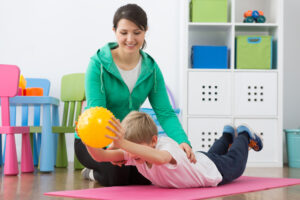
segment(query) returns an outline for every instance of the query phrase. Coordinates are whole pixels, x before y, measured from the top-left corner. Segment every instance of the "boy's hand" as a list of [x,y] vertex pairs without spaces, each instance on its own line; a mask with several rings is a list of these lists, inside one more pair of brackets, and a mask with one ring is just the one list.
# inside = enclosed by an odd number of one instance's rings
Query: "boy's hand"
[[196,163],[195,155],[194,154],[191,147],[186,143],[182,143],[179,145],[181,149],[185,152],[187,156],[190,161],[190,162],[195,163]]
[[119,119],[115,119],[113,116],[109,122],[112,126],[114,128],[112,128],[108,126],[106,128],[116,134],[113,136],[105,135],[107,138],[112,139],[114,143],[113,146],[120,148],[121,145],[124,139],[125,131],[125,130],[122,126]]

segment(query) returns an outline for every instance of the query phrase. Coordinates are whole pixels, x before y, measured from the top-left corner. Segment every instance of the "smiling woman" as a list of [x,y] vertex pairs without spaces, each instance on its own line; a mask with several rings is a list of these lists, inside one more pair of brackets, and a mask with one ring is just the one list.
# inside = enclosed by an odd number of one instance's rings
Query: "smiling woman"
[[[118,119],[122,121],[128,113],[134,110],[139,110],[144,101],[148,98],[160,124],[168,136],[175,140],[186,153],[191,162],[195,162],[195,158],[186,135],[170,103],[161,71],[154,59],[142,50],[145,48],[145,37],[148,29],[147,16],[144,10],[136,4],[128,4],[119,8],[116,12],[113,19],[113,31],[116,37],[116,42],[109,43],[97,51],[92,57],[86,72],[85,82],[85,86],[87,105],[86,109],[97,106],[109,109],[114,115]],[[100,163],[95,161],[89,154],[84,143],[83,143],[76,133],[75,148],[75,152],[79,161],[86,167],[83,171],[84,178],[98,181],[102,186],[133,185],[150,184],[150,182],[137,172],[136,166],[125,166],[119,167],[123,162],[113,163]],[[108,148],[114,148],[113,145]]]

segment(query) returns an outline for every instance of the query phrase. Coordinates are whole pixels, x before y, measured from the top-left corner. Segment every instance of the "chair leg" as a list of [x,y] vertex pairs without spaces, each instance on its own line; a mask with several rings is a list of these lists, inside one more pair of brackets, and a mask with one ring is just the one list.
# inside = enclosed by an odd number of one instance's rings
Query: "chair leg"
[[74,152],[74,169],[76,170],[80,170],[84,168],[84,167],[79,161],[77,158],[76,154]]
[[23,133],[22,136],[22,144],[21,161],[21,172],[33,172],[34,170],[33,160],[31,148],[30,139],[30,134],[28,133]]
[[56,159],[56,167],[62,167],[60,168],[67,167],[68,165],[68,160],[67,155],[66,142],[65,135],[64,133],[60,133],[58,136],[57,152]]
[[41,145],[41,133],[37,133],[37,154],[39,160]]
[[16,175],[19,173],[18,166],[16,149],[15,138],[14,134],[7,134],[6,137],[6,143],[5,156],[4,173],[6,175]]
[[37,146],[36,133],[30,133],[30,138],[31,148],[33,156],[34,167],[35,166],[39,165],[38,164],[38,157]]

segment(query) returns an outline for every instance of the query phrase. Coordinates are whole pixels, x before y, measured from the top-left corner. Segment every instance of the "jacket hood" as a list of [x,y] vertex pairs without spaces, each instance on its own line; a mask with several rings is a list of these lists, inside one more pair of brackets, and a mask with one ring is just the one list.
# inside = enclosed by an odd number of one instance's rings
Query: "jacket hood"
[[[110,42],[112,43],[108,43],[97,51],[96,54],[90,59],[97,61],[108,71],[114,73],[116,73],[116,69],[118,71],[113,61],[111,50],[115,48],[119,45],[115,42]],[[153,72],[154,68],[154,66],[158,66],[157,65],[153,58],[142,50],[140,50],[140,54],[142,55],[142,73],[144,72],[149,73]]]
[[[112,43],[108,43],[97,51],[96,54],[91,57],[91,58],[95,63],[99,63],[100,64],[100,68],[101,74],[100,73],[101,79],[100,77],[102,83],[103,81],[103,68],[107,71],[112,74],[120,80],[123,81],[123,80],[114,62],[112,57],[111,50],[115,48],[119,45],[115,42],[110,42]],[[154,91],[156,91],[156,76],[158,65],[150,55],[146,53],[142,50],[140,50],[140,54],[142,55],[142,61],[141,74],[138,80],[137,79],[137,84],[141,83],[141,82],[153,73],[154,73]],[[103,92],[103,84],[101,87],[101,92]]]

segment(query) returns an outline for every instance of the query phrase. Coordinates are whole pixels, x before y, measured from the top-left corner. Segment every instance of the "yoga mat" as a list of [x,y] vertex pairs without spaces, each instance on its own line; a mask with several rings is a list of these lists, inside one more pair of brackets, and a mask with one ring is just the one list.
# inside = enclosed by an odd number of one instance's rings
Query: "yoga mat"
[[63,191],[51,192],[45,193],[45,195],[77,198],[90,199],[115,200],[167,200],[171,199],[174,200],[197,199],[203,199],[224,196],[269,189],[294,185],[300,184],[300,179],[280,178],[274,178],[252,177],[243,176],[231,183],[216,187],[199,188],[179,189],[171,189],[161,188],[154,186],[122,186],[106,187],[89,189],[77,190]]

